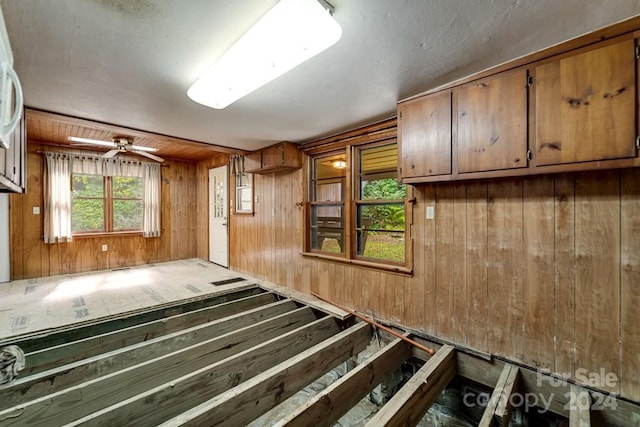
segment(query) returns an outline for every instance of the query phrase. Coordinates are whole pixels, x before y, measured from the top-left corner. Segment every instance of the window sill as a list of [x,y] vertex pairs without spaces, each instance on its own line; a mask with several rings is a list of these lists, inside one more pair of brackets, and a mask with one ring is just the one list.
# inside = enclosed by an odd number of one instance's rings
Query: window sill
[[302,252],[302,257],[315,258],[338,263],[347,264],[355,266],[373,269],[401,275],[411,277],[413,276],[413,270],[407,267],[390,264],[385,264],[366,261],[358,259],[350,259],[339,257],[313,252]]
[[102,237],[115,236],[119,237],[126,236],[142,236],[144,232],[140,231],[122,231],[120,232],[106,232],[84,233],[73,233],[71,238],[81,238]]

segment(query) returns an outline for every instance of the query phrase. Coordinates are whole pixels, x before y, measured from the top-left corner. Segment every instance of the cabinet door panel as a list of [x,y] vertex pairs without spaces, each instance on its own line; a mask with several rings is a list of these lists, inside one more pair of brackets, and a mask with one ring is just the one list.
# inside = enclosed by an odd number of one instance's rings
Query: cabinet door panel
[[457,147],[459,173],[497,170],[527,167],[527,73],[525,69],[503,74],[460,88],[457,93],[458,142]]
[[565,58],[536,67],[536,164],[547,165],[632,157],[636,156],[635,141],[635,69],[636,65],[634,40],[629,40]]
[[258,151],[251,152],[244,155],[244,167],[245,171],[250,172],[262,169],[262,151],[258,150]]
[[451,174],[451,92],[446,92],[406,103],[400,106],[400,124],[401,178]]

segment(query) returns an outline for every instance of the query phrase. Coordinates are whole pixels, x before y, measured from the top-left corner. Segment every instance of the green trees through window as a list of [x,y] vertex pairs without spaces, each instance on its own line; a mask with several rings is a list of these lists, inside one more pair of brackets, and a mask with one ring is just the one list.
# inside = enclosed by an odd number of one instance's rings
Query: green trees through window
[[100,175],[73,174],[72,181],[72,230],[77,233],[90,232],[135,231],[142,230],[143,220],[143,204],[144,182],[142,178],[136,177],[104,177]]

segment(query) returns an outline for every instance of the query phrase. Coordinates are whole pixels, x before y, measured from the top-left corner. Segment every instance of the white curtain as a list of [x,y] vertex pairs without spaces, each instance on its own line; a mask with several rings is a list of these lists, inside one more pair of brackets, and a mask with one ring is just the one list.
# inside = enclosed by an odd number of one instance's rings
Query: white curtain
[[45,243],[54,243],[71,241],[72,236],[71,223],[71,174],[70,159],[68,155],[60,153],[45,153],[44,196],[44,239]]
[[159,164],[143,163],[144,191],[144,210],[143,233],[143,237],[159,237],[161,233],[161,223],[160,219],[161,203],[161,173]]
[[134,161],[110,158],[106,158],[86,156],[77,156],[72,159],[72,169],[74,173],[109,176],[136,177],[143,177],[144,173],[142,165],[145,163]]

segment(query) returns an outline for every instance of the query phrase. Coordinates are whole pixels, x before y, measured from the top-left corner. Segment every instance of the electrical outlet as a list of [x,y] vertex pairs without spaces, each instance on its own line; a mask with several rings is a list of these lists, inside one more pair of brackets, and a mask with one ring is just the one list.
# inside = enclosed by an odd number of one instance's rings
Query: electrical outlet
[[426,208],[426,219],[433,220],[435,217],[435,207],[433,206],[429,206],[427,207]]
[[104,244],[106,245],[102,245],[102,251],[106,251],[104,252],[108,251],[108,245]]
[[33,208],[33,214],[35,215],[39,215],[40,213],[40,207],[36,207],[38,206],[34,207]]

